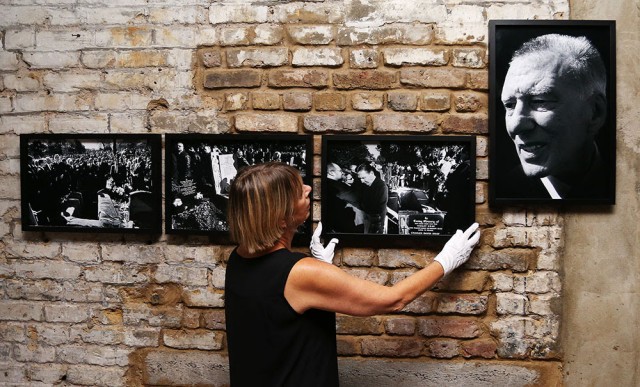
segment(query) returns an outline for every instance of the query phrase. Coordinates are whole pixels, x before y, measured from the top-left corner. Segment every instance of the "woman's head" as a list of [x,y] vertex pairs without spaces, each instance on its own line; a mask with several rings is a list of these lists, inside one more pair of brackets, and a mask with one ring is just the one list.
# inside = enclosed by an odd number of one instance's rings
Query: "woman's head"
[[[299,172],[293,167],[277,162],[271,162],[247,167],[240,171],[231,185],[229,196],[229,205],[227,213],[230,229],[231,238],[252,253],[258,252],[272,247],[288,227],[297,226],[304,221],[308,215],[308,193],[309,187],[303,185]],[[302,219],[300,205],[304,205],[303,198],[307,201],[306,216]]]

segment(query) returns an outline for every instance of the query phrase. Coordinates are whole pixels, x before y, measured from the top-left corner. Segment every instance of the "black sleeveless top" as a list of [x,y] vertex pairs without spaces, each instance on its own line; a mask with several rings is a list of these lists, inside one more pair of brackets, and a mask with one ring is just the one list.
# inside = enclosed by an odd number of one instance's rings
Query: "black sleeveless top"
[[284,296],[284,290],[290,269],[306,255],[282,249],[256,258],[243,258],[234,250],[231,254],[227,265],[225,291],[225,310],[231,387],[275,386],[338,386],[335,313],[311,309],[301,315],[294,311]]

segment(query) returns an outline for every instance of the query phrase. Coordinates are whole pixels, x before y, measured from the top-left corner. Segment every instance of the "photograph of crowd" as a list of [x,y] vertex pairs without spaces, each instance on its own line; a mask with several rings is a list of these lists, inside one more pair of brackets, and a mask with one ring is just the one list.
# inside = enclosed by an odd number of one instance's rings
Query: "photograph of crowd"
[[159,135],[21,135],[22,223],[23,230],[54,231],[64,231],[161,232],[161,195],[160,164],[161,140]]
[[458,229],[465,229],[474,221],[475,187],[475,140],[468,136],[447,137],[443,136],[423,138],[403,136],[369,136],[365,139],[351,136],[324,136],[323,142],[322,217],[324,230],[329,234],[367,234],[450,236]]
[[238,171],[247,166],[273,161],[281,162],[293,166],[299,170],[308,185],[311,178],[311,136],[269,135],[176,135],[166,135],[165,154],[166,169],[165,174],[166,198],[165,209],[166,233],[184,233],[212,235],[229,232],[226,216],[229,188]]

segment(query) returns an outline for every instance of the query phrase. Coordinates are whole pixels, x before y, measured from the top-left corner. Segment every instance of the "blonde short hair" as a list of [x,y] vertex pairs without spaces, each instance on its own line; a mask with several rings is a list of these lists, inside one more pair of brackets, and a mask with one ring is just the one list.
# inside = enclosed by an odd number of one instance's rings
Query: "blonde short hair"
[[293,219],[295,209],[294,205],[302,196],[303,189],[301,177],[297,169],[279,162],[270,162],[244,168],[240,171],[231,185],[227,215],[230,228],[230,236],[233,241],[245,247],[249,253],[253,253],[265,250],[274,246],[276,242],[284,233],[286,226],[283,227],[282,220],[288,225]]

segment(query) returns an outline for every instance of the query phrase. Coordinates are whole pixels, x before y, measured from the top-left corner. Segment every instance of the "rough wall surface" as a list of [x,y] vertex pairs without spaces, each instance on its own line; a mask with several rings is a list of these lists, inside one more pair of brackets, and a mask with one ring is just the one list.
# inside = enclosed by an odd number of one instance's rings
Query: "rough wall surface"
[[[20,133],[228,133],[251,132],[394,134],[473,134],[478,136],[476,214],[485,231],[480,246],[466,266],[397,314],[364,318],[339,316],[337,323],[343,385],[562,385],[560,333],[562,290],[560,273],[564,240],[564,218],[554,209],[490,211],[487,204],[487,60],[488,20],[500,18],[566,19],[570,10],[567,1],[542,0],[525,2],[364,0],[324,1],[241,1],[87,0],[81,1],[9,0],[0,5],[0,178],[0,383],[32,385],[224,385],[228,383],[223,306],[225,259],[232,247],[212,245],[206,238],[44,233],[22,233],[20,225],[19,142]],[[337,262],[352,274],[390,285],[431,261],[437,250],[343,249],[337,255]],[[320,137],[315,147],[316,188],[319,180]],[[313,218],[319,220],[319,205],[316,201]]]
[[637,219],[640,208],[640,109],[637,99],[640,91],[640,0],[618,0],[605,3],[589,0],[571,1],[571,19],[616,19],[617,39],[617,205],[610,211],[595,212],[586,209],[566,215],[566,253],[564,257],[563,334],[565,361],[566,386],[597,386],[601,385],[630,386],[640,385],[640,268],[640,224]]

